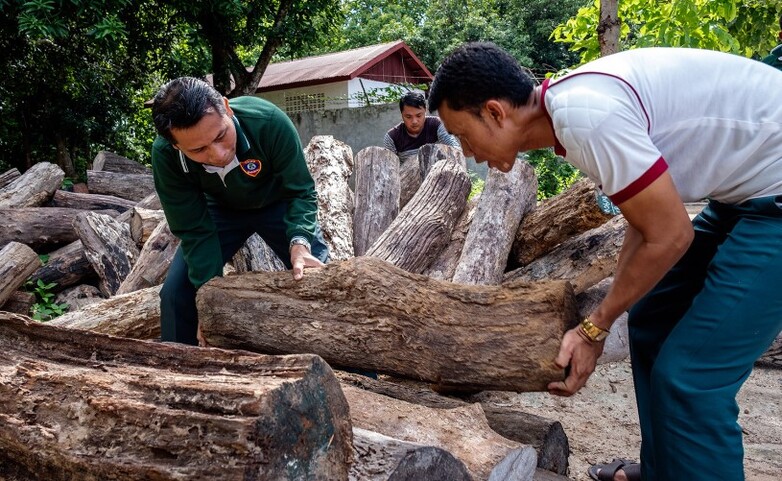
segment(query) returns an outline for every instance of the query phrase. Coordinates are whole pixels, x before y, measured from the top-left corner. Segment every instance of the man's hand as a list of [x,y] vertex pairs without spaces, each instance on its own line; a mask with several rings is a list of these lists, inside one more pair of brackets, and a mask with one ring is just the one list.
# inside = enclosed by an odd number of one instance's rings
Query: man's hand
[[290,252],[291,264],[293,268],[293,276],[295,280],[299,280],[303,278],[304,268],[309,267],[320,267],[324,265],[322,262],[311,254],[304,245],[293,245]]
[[577,331],[581,328],[578,326],[565,333],[561,345],[560,351],[555,361],[556,365],[563,369],[569,366],[570,370],[567,378],[563,381],[552,382],[548,386],[549,393],[562,396],[571,396],[583,387],[589,377],[595,369],[597,360],[602,353],[605,341],[593,342],[587,340]]

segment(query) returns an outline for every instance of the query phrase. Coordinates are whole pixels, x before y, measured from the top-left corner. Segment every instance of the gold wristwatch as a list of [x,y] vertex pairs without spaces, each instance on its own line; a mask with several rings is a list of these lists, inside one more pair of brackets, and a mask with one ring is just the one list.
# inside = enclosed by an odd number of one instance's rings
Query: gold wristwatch
[[609,335],[610,331],[597,326],[590,321],[588,317],[581,322],[580,327],[582,333],[586,335],[587,338],[593,342],[599,342],[605,340],[608,335]]

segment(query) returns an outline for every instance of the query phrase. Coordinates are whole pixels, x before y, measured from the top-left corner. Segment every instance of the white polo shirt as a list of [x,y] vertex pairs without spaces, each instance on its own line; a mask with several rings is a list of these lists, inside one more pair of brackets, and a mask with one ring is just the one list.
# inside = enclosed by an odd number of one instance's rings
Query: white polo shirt
[[556,151],[598,184],[615,204],[620,204],[642,190],[668,170],[684,202],[709,198],[726,203],[737,203],[754,198],[782,194],[782,72],[761,62],[730,54],[704,50],[673,48],[648,48],[625,51],[589,63],[558,79],[544,82],[541,94],[557,139]]

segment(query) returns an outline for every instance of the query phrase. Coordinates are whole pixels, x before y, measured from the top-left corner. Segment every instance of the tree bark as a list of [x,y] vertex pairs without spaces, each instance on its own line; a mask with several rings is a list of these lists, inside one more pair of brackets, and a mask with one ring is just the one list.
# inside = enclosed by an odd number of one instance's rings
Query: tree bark
[[88,212],[77,217],[74,226],[85,248],[85,254],[93,268],[100,278],[99,287],[102,293],[107,297],[114,295],[122,282],[130,272],[139,255],[138,249],[130,236],[130,230],[127,224],[118,222],[109,216]]
[[22,286],[30,275],[39,267],[41,266],[41,262],[37,254],[27,245],[16,242],[11,242],[0,248],[0,307],[4,304],[18,288]]
[[440,161],[433,167],[418,192],[387,229],[370,248],[366,254],[389,262],[396,266],[413,273],[423,273],[446,245],[465,206],[470,187],[470,180],[465,170],[457,164],[447,161]]
[[13,168],[0,174],[0,191],[6,186],[21,176],[20,172],[17,168]]
[[117,338],[47,326],[13,314],[0,313],[0,372],[4,373],[0,396],[0,475],[19,480],[81,481],[120,480],[251,480],[282,479],[347,480],[352,434],[347,403],[330,368],[322,359],[311,355],[275,357]]
[[515,233],[524,215],[535,207],[538,183],[533,167],[525,161],[517,161],[511,171],[506,174],[492,168],[488,176],[453,276],[453,283],[493,285],[501,283]]
[[531,282],[546,279],[556,279],[569,280],[573,285],[575,293],[579,294],[604,279],[613,275],[619,251],[623,242],[626,222],[622,216],[617,217],[601,226],[583,233],[561,244],[545,256],[538,259],[524,267],[505,274],[504,283],[517,280]]
[[400,181],[400,188],[399,207],[401,211],[412,199],[418,191],[422,184],[422,180],[419,163],[415,157],[410,157],[403,161],[400,157],[399,175]]
[[136,202],[109,195],[91,194],[76,193],[63,190],[57,190],[54,195],[50,204],[54,207],[60,207],[84,210],[114,210],[121,213],[126,211],[136,205]]
[[[73,242],[79,238],[74,228],[73,224],[78,215],[82,214],[86,211],[78,209],[50,207],[25,207],[23,208],[0,208],[0,245],[14,241],[26,244],[37,250],[50,246]],[[117,211],[103,210],[97,213],[114,216],[118,215]]]
[[[629,336],[627,322],[628,313],[624,312],[616,319],[610,329],[610,333],[604,343],[603,351],[601,355],[597,360],[598,364],[620,361],[626,359],[629,355]],[[613,276],[603,280],[579,294],[576,298],[579,311],[579,319],[584,319],[593,312],[606,296],[613,282]]]
[[29,315],[30,311],[36,300],[34,293],[19,290],[15,290],[9,297],[5,302],[6,303],[0,305],[0,310],[25,315]]
[[596,186],[588,179],[581,179],[565,191],[544,201],[534,210],[524,217],[516,232],[509,260],[509,268],[513,269],[526,265],[549,252],[558,245],[580,234],[603,224],[612,218],[614,214],[606,214],[600,208],[596,199]]
[[91,193],[112,195],[118,197],[135,201],[139,201],[154,192],[154,187],[153,176],[150,174],[139,174],[108,172],[91,170],[87,170],[87,180],[89,189]]
[[367,147],[359,152],[356,159],[355,186],[354,240],[354,251],[356,256],[363,256],[372,244],[376,241],[398,215],[400,203],[400,186],[399,157],[392,152],[382,147]]
[[148,174],[152,173],[150,168],[140,163],[114,153],[107,151],[100,151],[93,160],[92,171],[99,171],[121,173]]
[[131,212],[129,224],[130,228],[130,235],[134,242],[140,247],[145,243],[152,233],[159,225],[159,224],[166,219],[162,209],[147,209],[140,207],[134,207]]
[[477,206],[478,200],[474,198],[468,200],[466,205],[451,235],[450,240],[444,249],[442,249],[436,258],[424,272],[424,274],[434,279],[447,281],[451,281],[452,279],[462,252]]
[[618,0],[601,0],[600,5],[600,20],[597,29],[601,57],[610,55],[619,51],[619,42],[621,21],[618,16]]
[[317,186],[318,200],[318,218],[329,253],[329,260],[342,260],[353,257],[353,221],[354,199],[348,182],[353,170],[353,157],[351,148],[346,144],[335,139],[331,136],[314,136],[304,150],[305,159]]
[[180,240],[172,234],[165,219],[160,222],[144,244],[142,249],[130,272],[122,281],[115,294],[124,294],[145,288],[162,284],[168,272],[169,268],[180,242]]
[[422,183],[434,165],[441,160],[445,160],[459,164],[466,170],[466,162],[463,154],[460,149],[450,146],[442,144],[425,144],[418,150],[419,172]]
[[294,281],[289,273],[251,273],[214,279],[199,289],[197,303],[202,332],[210,345],[269,353],[311,352],[321,355],[334,365],[373,370],[424,380],[444,386],[520,391],[545,390],[549,381],[563,378],[563,371],[553,364],[566,326],[575,323],[576,305],[568,282],[549,282],[534,284],[516,284],[508,287],[455,285],[408,273],[376,259],[361,257],[310,270],[302,280]]
[[0,190],[0,209],[24,207],[35,207],[43,205],[51,199],[55,191],[60,188],[65,175],[61,168],[56,165],[46,162],[41,162],[34,165],[22,175],[8,184]]
[[257,233],[254,233],[237,252],[232,259],[232,263],[237,273],[264,271],[283,271],[288,269],[279,257],[274,251]]

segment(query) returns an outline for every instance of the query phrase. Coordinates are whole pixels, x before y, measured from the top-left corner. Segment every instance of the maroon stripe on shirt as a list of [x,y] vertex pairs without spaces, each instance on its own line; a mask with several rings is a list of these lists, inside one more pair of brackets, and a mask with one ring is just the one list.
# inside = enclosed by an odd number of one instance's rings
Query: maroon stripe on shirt
[[554,150],[555,154],[565,157],[566,155],[566,150],[557,137],[556,132],[553,126],[553,122],[547,109],[546,110],[544,99],[545,99],[545,95],[550,83],[551,78],[547,78],[542,82],[541,87],[541,101],[542,107],[545,113],[549,124],[555,137],[555,141]]
[[662,156],[647,170],[647,171],[625,188],[609,197],[616,206],[628,200],[643,190],[662,175],[668,168],[667,163]]

